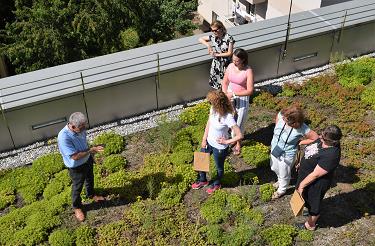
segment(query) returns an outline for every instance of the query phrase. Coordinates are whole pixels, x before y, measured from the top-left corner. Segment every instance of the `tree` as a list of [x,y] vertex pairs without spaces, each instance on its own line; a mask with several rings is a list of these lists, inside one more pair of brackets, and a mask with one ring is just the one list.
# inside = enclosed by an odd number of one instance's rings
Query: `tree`
[[189,1],[175,0],[15,0],[15,20],[5,26],[5,45],[0,48],[0,54],[5,54],[16,68],[16,73],[21,73],[111,53],[143,45],[151,42],[158,42],[173,39],[177,33],[185,34],[194,27],[188,18],[191,11],[196,9],[196,0]]

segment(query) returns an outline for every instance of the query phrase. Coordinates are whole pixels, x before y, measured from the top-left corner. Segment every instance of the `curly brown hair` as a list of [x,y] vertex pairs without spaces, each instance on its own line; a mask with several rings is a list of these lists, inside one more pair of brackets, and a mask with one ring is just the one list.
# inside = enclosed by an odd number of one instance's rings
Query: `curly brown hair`
[[285,120],[288,125],[293,127],[294,128],[300,128],[304,122],[305,118],[303,110],[297,105],[292,105],[286,108],[281,111],[282,116],[285,117]]
[[234,113],[234,109],[231,102],[230,101],[224,92],[220,90],[216,90],[208,92],[207,97],[206,97],[212,106],[214,111],[216,112],[222,117],[229,113],[235,114]]

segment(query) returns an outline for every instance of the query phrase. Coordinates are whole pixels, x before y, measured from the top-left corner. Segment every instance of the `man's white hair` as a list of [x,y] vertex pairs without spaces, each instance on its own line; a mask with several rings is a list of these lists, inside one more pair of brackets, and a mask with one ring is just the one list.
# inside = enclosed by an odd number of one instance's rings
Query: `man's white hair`
[[75,112],[71,114],[69,118],[69,124],[74,125],[72,126],[78,127],[83,124],[86,124],[87,120],[86,116],[83,113],[79,112]]

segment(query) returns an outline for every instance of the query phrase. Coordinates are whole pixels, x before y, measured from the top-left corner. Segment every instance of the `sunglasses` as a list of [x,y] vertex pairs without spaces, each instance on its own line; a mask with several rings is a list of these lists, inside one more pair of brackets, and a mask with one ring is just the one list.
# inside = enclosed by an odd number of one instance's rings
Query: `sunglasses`
[[221,29],[219,28],[217,29],[211,29],[211,31],[215,33],[219,31]]

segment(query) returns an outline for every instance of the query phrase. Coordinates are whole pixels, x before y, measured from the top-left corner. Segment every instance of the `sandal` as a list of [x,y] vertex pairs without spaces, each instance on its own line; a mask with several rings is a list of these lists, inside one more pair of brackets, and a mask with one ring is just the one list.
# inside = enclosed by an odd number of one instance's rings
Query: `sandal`
[[299,223],[295,224],[296,228],[300,229],[301,230],[315,231],[317,228],[318,227],[317,223],[315,227],[307,228],[305,224],[306,222],[303,223]]
[[275,191],[272,196],[272,200],[278,199],[285,195],[285,193],[279,193],[276,191]]

